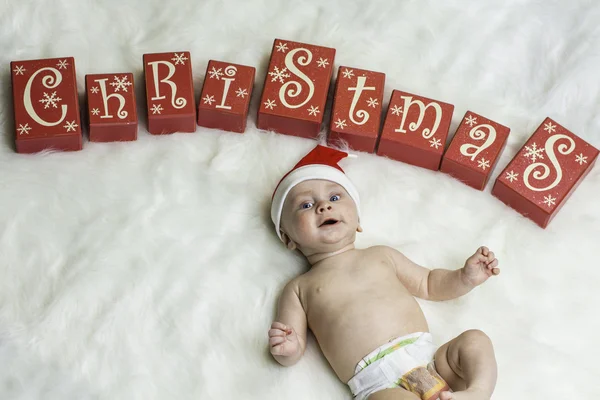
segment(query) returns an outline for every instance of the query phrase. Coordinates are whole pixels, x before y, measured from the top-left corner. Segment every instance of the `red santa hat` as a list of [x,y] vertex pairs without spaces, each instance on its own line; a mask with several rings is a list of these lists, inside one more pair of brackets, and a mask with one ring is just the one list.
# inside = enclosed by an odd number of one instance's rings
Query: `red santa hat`
[[347,157],[357,157],[348,153],[323,146],[318,145],[297,163],[279,182],[273,194],[271,208],[271,217],[275,227],[278,236],[282,240],[280,229],[281,216],[285,199],[292,188],[304,181],[316,179],[332,181],[342,186],[354,201],[356,205],[358,214],[360,219],[360,204],[358,192],[353,184],[348,178],[343,170],[338,164],[339,161]]

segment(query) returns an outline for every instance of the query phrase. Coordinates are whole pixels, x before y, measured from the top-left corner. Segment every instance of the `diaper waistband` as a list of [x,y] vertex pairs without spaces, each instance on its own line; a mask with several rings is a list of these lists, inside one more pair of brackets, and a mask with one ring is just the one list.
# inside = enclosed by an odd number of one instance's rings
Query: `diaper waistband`
[[355,369],[355,374],[356,374],[369,365],[374,362],[399,349],[415,342],[425,335],[431,336],[431,334],[427,332],[417,332],[399,337],[391,340],[387,343],[374,350],[360,360]]

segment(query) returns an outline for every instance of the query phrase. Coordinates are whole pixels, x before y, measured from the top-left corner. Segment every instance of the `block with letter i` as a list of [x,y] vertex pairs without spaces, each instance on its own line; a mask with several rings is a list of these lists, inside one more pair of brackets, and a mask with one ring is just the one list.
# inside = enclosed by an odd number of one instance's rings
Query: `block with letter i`
[[198,125],[206,127],[241,133],[245,132],[248,110],[254,84],[255,71],[254,67],[210,60],[207,69],[198,109]]
[[440,170],[456,178],[466,184],[478,190],[483,190],[487,183],[506,144],[510,132],[509,128],[475,113],[468,111],[465,115],[443,157]]
[[548,225],[592,168],[597,158],[599,151],[595,148],[550,118],[546,118],[543,122],[497,178],[491,193],[506,204],[544,228]]
[[374,153],[380,127],[385,79],[385,73],[376,72],[341,66],[338,71],[335,87],[335,92],[327,142],[332,145],[341,140],[345,141],[354,150]]
[[395,89],[392,94],[380,139],[377,154],[410,164],[435,171],[439,169],[454,109],[454,105],[399,91]]
[[74,151],[82,149],[82,137],[74,57],[16,61],[10,63],[13,94],[15,131],[15,145],[17,153],[35,153],[44,150],[51,150]]
[[88,133],[90,142],[133,141],[137,139],[138,121],[132,73],[118,73],[114,74],[98,74],[86,75],[87,111],[87,115],[89,126]]
[[336,49],[313,45],[277,39],[274,42],[257,116],[257,128],[270,131],[307,138],[316,138],[321,128],[322,121],[332,74],[335,53]]
[[168,134],[176,132],[196,132],[196,110],[192,76],[191,57],[189,52],[176,52],[174,53],[164,53],[144,54],[143,58],[148,118],[148,131],[152,134]]

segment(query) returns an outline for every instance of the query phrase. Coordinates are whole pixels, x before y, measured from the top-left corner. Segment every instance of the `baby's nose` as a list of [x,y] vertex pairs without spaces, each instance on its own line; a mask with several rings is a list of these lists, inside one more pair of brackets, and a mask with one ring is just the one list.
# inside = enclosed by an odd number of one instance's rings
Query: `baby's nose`
[[320,205],[319,210],[320,212],[324,212],[325,210],[329,210],[329,212],[332,208],[333,207],[329,204],[327,205],[322,205],[324,204]]

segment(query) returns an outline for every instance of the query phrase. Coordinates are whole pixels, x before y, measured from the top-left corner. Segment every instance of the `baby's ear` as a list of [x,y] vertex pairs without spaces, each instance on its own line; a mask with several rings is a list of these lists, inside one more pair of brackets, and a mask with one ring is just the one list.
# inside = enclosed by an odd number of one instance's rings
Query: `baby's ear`
[[288,249],[292,250],[292,251],[296,249],[296,245],[286,233],[281,230],[280,230],[283,243],[285,244]]

